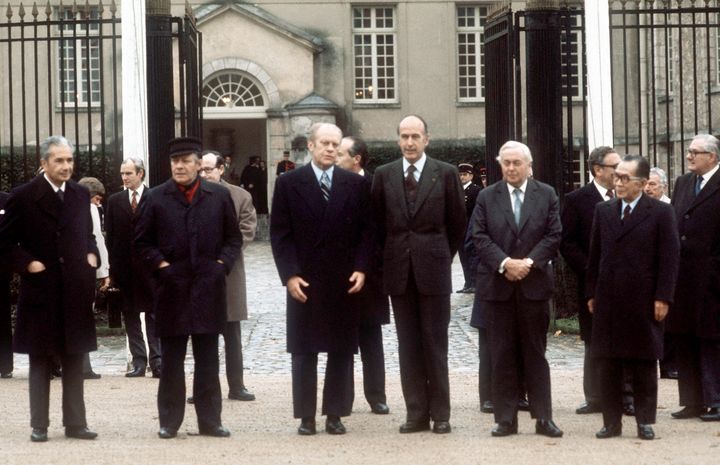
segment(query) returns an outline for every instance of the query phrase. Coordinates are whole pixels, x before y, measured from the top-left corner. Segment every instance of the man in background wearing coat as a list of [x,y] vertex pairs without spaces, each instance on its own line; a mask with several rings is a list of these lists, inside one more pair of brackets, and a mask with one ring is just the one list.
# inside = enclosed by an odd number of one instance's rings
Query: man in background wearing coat
[[718,172],[720,151],[718,138],[705,134],[693,137],[686,154],[688,173],[677,179],[672,199],[677,219],[681,245],[680,269],[674,304],[669,316],[666,329],[673,335],[676,345],[679,375],[678,383],[680,405],[685,407],[671,415],[676,419],[700,418],[705,421],[720,421],[720,233],[720,176]]
[[402,155],[400,159],[382,166],[375,171],[372,189],[373,206],[383,247],[384,291],[391,296],[398,337],[401,383],[406,406],[406,422],[400,426],[400,433],[411,433],[430,429],[430,420],[433,420],[433,432],[437,434],[451,433],[448,361],[448,330],[450,317],[451,269],[452,258],[462,244],[466,226],[465,207],[457,169],[453,166],[429,157],[424,153],[429,141],[427,124],[420,116],[411,115],[402,119],[397,128],[398,142]]
[[[241,340],[241,321],[247,319],[248,315],[246,288],[246,280],[243,254],[241,250],[232,269],[226,280],[227,322],[223,335],[225,346],[226,375],[229,387],[228,398],[232,400],[249,401],[255,400],[255,396],[247,390],[244,384],[243,367],[243,358]],[[243,188],[231,184],[222,179],[225,167],[223,158],[218,152],[206,151],[202,158],[200,176],[209,181],[218,183],[228,189],[232,198],[237,220],[243,239],[243,251],[254,238],[257,221],[256,214],[251,195]]]
[[[360,317],[358,330],[360,351],[363,369],[363,385],[365,397],[374,414],[389,414],[389,408],[387,402],[385,387],[385,376],[384,353],[382,334],[382,325],[389,323],[389,299],[382,291],[382,255],[379,246],[376,241],[372,253],[372,270],[367,274],[364,288],[355,299]],[[365,177],[368,190],[372,184],[372,174],[365,170],[369,157],[367,145],[361,138],[353,136],[343,137],[338,153],[337,166]]]
[[72,144],[62,136],[51,136],[40,145],[42,174],[14,190],[5,207],[5,214],[0,224],[0,256],[5,258],[21,279],[14,347],[15,352],[29,354],[29,378],[31,425],[31,442],[43,442],[48,440],[51,357],[58,357],[61,363],[63,392],[62,409],[66,437],[93,439],[98,435],[87,428],[83,388],[83,355],[97,349],[94,317],[92,308],[95,292],[95,270],[98,265],[98,252],[92,230],[89,192],[71,179],[74,163]]
[[140,214],[135,230],[135,246],[143,261],[156,274],[157,282],[155,299],[156,335],[160,337],[163,354],[162,372],[158,389],[159,437],[165,439],[175,438],[183,420],[186,396],[184,366],[188,337],[192,339],[194,366],[193,396],[200,435],[227,437],[231,434],[221,423],[222,398],[219,379],[218,335],[226,328],[226,279],[241,251],[242,241],[230,192],[218,184],[201,180],[198,174],[200,167],[201,141],[190,137],[172,139],[168,145],[172,178],[149,191],[140,209]]
[[[12,378],[13,366],[12,336],[11,303],[10,285],[12,278],[12,274],[6,269],[4,264],[0,263],[0,378],[6,379]],[[5,213],[4,207],[10,195],[0,191],[0,221],[1,223]]]
[[[145,170],[143,161],[139,158],[131,157],[124,160],[119,169],[124,189],[110,196],[107,203],[107,212],[105,216],[106,242],[110,258],[110,273],[112,285],[119,289],[122,306],[122,313],[132,360],[132,369],[125,374],[126,377],[144,377],[149,363],[153,378],[159,378],[161,370],[161,353],[160,342],[155,333],[155,316],[153,312],[152,277],[136,252],[134,244],[134,227],[138,217],[139,209],[144,201],[147,188],[144,184]],[[143,334],[141,320],[141,314],[144,314],[147,348]]]
[[677,277],[680,247],[674,213],[671,206],[642,193],[649,176],[650,166],[646,159],[638,155],[626,155],[615,169],[614,180],[616,199],[598,204],[595,210],[588,257],[586,294],[588,298],[588,309],[593,315],[592,342],[592,355],[600,369],[603,427],[595,436],[602,439],[620,435],[622,430],[623,401],[622,397],[623,369],[631,370],[638,438],[645,440],[654,440],[654,432],[651,425],[655,423],[657,404],[657,361],[663,354],[663,323],[672,300]]
[[343,434],[347,431],[339,418],[350,415],[353,401],[353,356],[358,346],[357,315],[350,301],[352,296],[362,290],[369,267],[372,244],[369,194],[364,178],[334,166],[343,134],[336,125],[316,122],[310,129],[308,148],[312,157],[311,163],[277,177],[271,217],[270,232],[273,255],[282,283],[287,287],[287,349],[292,355],[293,414],[302,420],[297,432],[301,435],[316,434],[317,376],[318,352],[328,353],[321,414],[326,415],[326,433]]

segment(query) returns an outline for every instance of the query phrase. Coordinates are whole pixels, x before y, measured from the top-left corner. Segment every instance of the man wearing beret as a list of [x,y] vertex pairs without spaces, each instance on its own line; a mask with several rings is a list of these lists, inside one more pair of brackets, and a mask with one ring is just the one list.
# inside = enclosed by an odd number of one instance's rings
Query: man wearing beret
[[202,180],[199,175],[202,148],[199,139],[184,137],[170,140],[168,149],[172,178],[149,191],[141,206],[135,233],[135,245],[140,257],[155,274],[156,282],[155,298],[156,334],[161,340],[163,363],[158,391],[159,437],[165,439],[175,438],[184,416],[186,394],[184,368],[188,337],[192,338],[193,357],[195,361],[193,394],[200,435],[227,437],[231,434],[221,423],[222,400],[219,378],[218,337],[226,326],[226,278],[241,250],[242,240],[229,191],[220,185]]

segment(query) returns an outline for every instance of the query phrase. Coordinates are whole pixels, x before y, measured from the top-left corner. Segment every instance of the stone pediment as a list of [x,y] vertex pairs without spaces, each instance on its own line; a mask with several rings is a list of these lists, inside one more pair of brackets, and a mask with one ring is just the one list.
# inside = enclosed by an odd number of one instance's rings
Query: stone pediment
[[338,110],[338,105],[314,92],[299,100],[286,106],[286,110],[292,111],[316,109],[331,110]]
[[319,53],[324,49],[323,40],[281,19],[258,7],[247,3],[229,0],[225,3],[204,5],[193,8],[193,13],[199,26],[204,23],[229,11],[234,12],[263,27],[300,45],[309,49],[314,53]]

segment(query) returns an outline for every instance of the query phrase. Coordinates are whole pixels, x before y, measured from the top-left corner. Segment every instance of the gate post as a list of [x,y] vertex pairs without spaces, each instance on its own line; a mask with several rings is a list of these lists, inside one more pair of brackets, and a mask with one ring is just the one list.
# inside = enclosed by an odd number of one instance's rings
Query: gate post
[[563,123],[562,102],[560,30],[560,9],[559,0],[528,0],[525,17],[526,41],[526,55],[527,143],[533,154],[534,177],[553,186],[562,193],[562,160],[563,150],[562,129]]
[[150,186],[158,185],[170,177],[170,166],[166,151],[167,142],[174,137],[175,133],[173,59],[172,54],[172,29],[170,0],[147,0],[146,7],[147,44],[148,134],[148,145],[150,180]]

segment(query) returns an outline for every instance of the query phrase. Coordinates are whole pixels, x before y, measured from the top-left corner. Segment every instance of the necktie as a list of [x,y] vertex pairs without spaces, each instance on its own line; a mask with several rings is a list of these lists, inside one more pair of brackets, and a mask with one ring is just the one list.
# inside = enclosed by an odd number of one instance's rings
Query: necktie
[[696,197],[700,192],[703,179],[703,177],[702,176],[696,175],[696,179],[695,188],[694,192]]
[[622,222],[630,216],[632,212],[632,209],[630,205],[629,204],[624,208],[623,213],[621,220]]
[[405,178],[405,186],[406,200],[410,206],[414,205],[417,193],[418,184],[415,178],[414,173],[416,171],[416,167],[414,165],[410,165],[407,170],[407,174]]
[[134,214],[138,204],[137,199],[137,191],[133,191],[132,196],[131,205],[131,209]]
[[331,188],[330,180],[327,172],[323,172],[320,179],[320,186],[324,200],[327,202],[329,201],[330,192]]
[[58,189],[57,194],[57,195],[61,202],[64,202],[64,191],[62,189]]
[[614,193],[612,189],[608,189],[610,190],[607,190],[606,195],[608,199],[613,199],[614,197]]
[[515,219],[516,225],[519,226],[521,213],[522,201],[520,195],[522,190],[515,188],[513,194],[515,199],[514,204],[513,211]]

